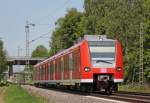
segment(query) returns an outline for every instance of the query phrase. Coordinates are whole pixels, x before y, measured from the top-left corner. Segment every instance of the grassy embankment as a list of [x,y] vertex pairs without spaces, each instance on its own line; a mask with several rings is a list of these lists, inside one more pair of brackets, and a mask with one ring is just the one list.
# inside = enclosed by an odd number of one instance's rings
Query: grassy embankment
[[4,95],[4,99],[5,103],[48,103],[47,100],[44,99],[44,98],[37,96],[33,94],[30,94],[25,90],[18,86],[12,85],[8,87]]
[[131,84],[127,85],[123,85],[119,86],[119,91],[123,91],[134,92],[149,93],[150,93],[150,86],[148,85],[144,85],[134,84]]

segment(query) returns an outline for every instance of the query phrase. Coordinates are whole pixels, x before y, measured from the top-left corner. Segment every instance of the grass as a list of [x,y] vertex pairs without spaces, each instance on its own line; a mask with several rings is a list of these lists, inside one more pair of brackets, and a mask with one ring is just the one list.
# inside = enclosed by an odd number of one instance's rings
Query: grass
[[127,85],[120,85],[119,87],[119,91],[123,91],[134,92],[149,93],[150,93],[150,85],[145,85],[133,84],[129,84]]
[[8,87],[4,95],[4,99],[5,103],[46,103],[48,102],[41,97],[38,97],[32,94],[30,94],[25,90],[20,87],[15,85],[12,85]]

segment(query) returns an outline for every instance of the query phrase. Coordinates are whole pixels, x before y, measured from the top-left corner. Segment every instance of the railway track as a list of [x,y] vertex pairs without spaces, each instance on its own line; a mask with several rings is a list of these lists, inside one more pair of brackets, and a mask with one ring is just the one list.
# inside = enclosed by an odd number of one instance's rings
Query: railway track
[[[98,97],[103,98],[116,100],[128,102],[137,103],[150,103],[150,93],[142,93],[128,92],[124,92],[124,91],[112,93],[112,95],[105,95],[101,93],[94,92],[90,93],[86,93],[78,91],[70,90],[61,90],[61,92],[66,92],[76,94],[90,96]],[[59,91],[60,90],[54,89],[55,90]]]
[[78,91],[74,90],[70,90],[57,88],[44,88],[42,89],[52,90],[56,91],[69,93],[83,96],[90,96],[100,98],[102,98],[116,100],[127,102],[138,103],[150,103],[150,93],[142,93],[128,92],[124,92],[124,91],[112,93],[112,95],[105,95],[101,93],[96,92],[88,93]]
[[111,93],[113,94],[108,96],[97,93],[90,93],[91,96],[101,97],[111,99],[123,101],[135,103],[150,103],[150,94],[146,93],[148,94],[133,93],[127,92],[118,92],[114,93]]

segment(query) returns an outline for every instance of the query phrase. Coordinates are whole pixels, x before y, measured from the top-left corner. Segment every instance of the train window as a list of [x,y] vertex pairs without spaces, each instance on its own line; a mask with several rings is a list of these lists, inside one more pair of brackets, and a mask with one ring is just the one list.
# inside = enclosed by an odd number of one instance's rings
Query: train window
[[[45,65],[43,65],[43,69],[42,67],[43,73],[42,73],[44,77],[45,73]],[[43,77],[43,79],[44,79],[44,78]]]
[[59,69],[59,59],[56,59],[55,68],[56,66],[55,70],[57,71],[54,72],[58,73]]
[[44,66],[42,66],[41,70],[42,68],[42,78],[44,74]]
[[44,64],[44,78],[45,80],[46,70],[46,64]]
[[67,63],[67,70],[69,73],[69,55],[67,55],[67,61],[66,59]]
[[72,70],[73,68],[73,59],[72,54],[73,53],[69,54],[69,69]]
[[38,73],[37,75],[38,71],[38,67],[37,66],[34,70],[34,79],[38,80],[37,79]]
[[41,65],[41,78],[43,74],[43,69]]
[[49,63],[49,72],[51,75],[52,71],[51,73],[52,67],[51,60]]
[[48,78],[50,81],[50,73],[51,75],[50,66],[50,61],[48,64]]
[[66,64],[66,54],[64,57],[64,70],[65,72],[67,67]]
[[46,75],[48,76],[49,72],[48,63],[46,63],[46,73],[47,71]]
[[44,75],[43,71],[44,73],[43,66],[41,66],[41,72],[42,70],[41,76],[43,79],[43,73]]
[[50,67],[51,73],[53,73],[53,62],[51,60]]
[[40,65],[40,80],[42,80],[42,67]]
[[37,67],[37,78],[39,81],[39,75],[40,77],[39,69],[41,68]]
[[41,75],[41,79],[42,77],[42,73],[43,73],[42,69],[42,65],[40,69]]
[[47,76],[47,64],[44,64],[44,71],[45,69],[44,75],[44,79],[46,74]]
[[58,68],[59,72],[61,72],[61,58],[59,58],[58,66],[59,70]]
[[38,74],[39,77],[39,81],[40,79],[40,74],[41,76],[40,71],[40,66],[38,70],[39,76]]
[[59,63],[59,59],[60,58],[56,59],[55,66],[55,72],[58,73],[59,71],[59,66],[60,68]]
[[55,63],[55,73],[57,73],[58,66],[57,68],[57,66],[58,60],[56,58]]
[[78,52],[77,57],[77,68],[79,72],[80,70],[80,52]]
[[43,74],[44,77],[45,71],[44,65],[42,69],[43,71],[42,75]]
[[58,57],[57,64],[57,71],[58,73],[60,68],[59,67],[59,59]]
[[76,68],[77,64],[77,54],[75,52],[73,55],[73,71],[75,71],[75,70],[77,67]]
[[49,75],[49,64],[48,63],[46,64],[47,76]]
[[56,67],[55,66],[56,61],[55,63],[56,60],[54,60],[53,63],[52,67],[53,66],[52,68],[54,69],[52,69],[54,74],[55,70]]
[[69,60],[69,56],[67,55],[65,55],[64,58],[64,69],[67,73],[69,70],[69,62],[68,64]]
[[61,71],[64,72],[64,60],[62,56],[61,59]]

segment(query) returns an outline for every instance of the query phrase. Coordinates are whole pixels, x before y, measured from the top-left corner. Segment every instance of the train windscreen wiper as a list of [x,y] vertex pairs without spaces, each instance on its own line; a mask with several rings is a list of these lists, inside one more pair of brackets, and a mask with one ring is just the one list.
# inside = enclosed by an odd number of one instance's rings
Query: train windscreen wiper
[[107,64],[111,64],[113,63],[103,60],[97,60],[96,63],[100,62],[109,63]]

